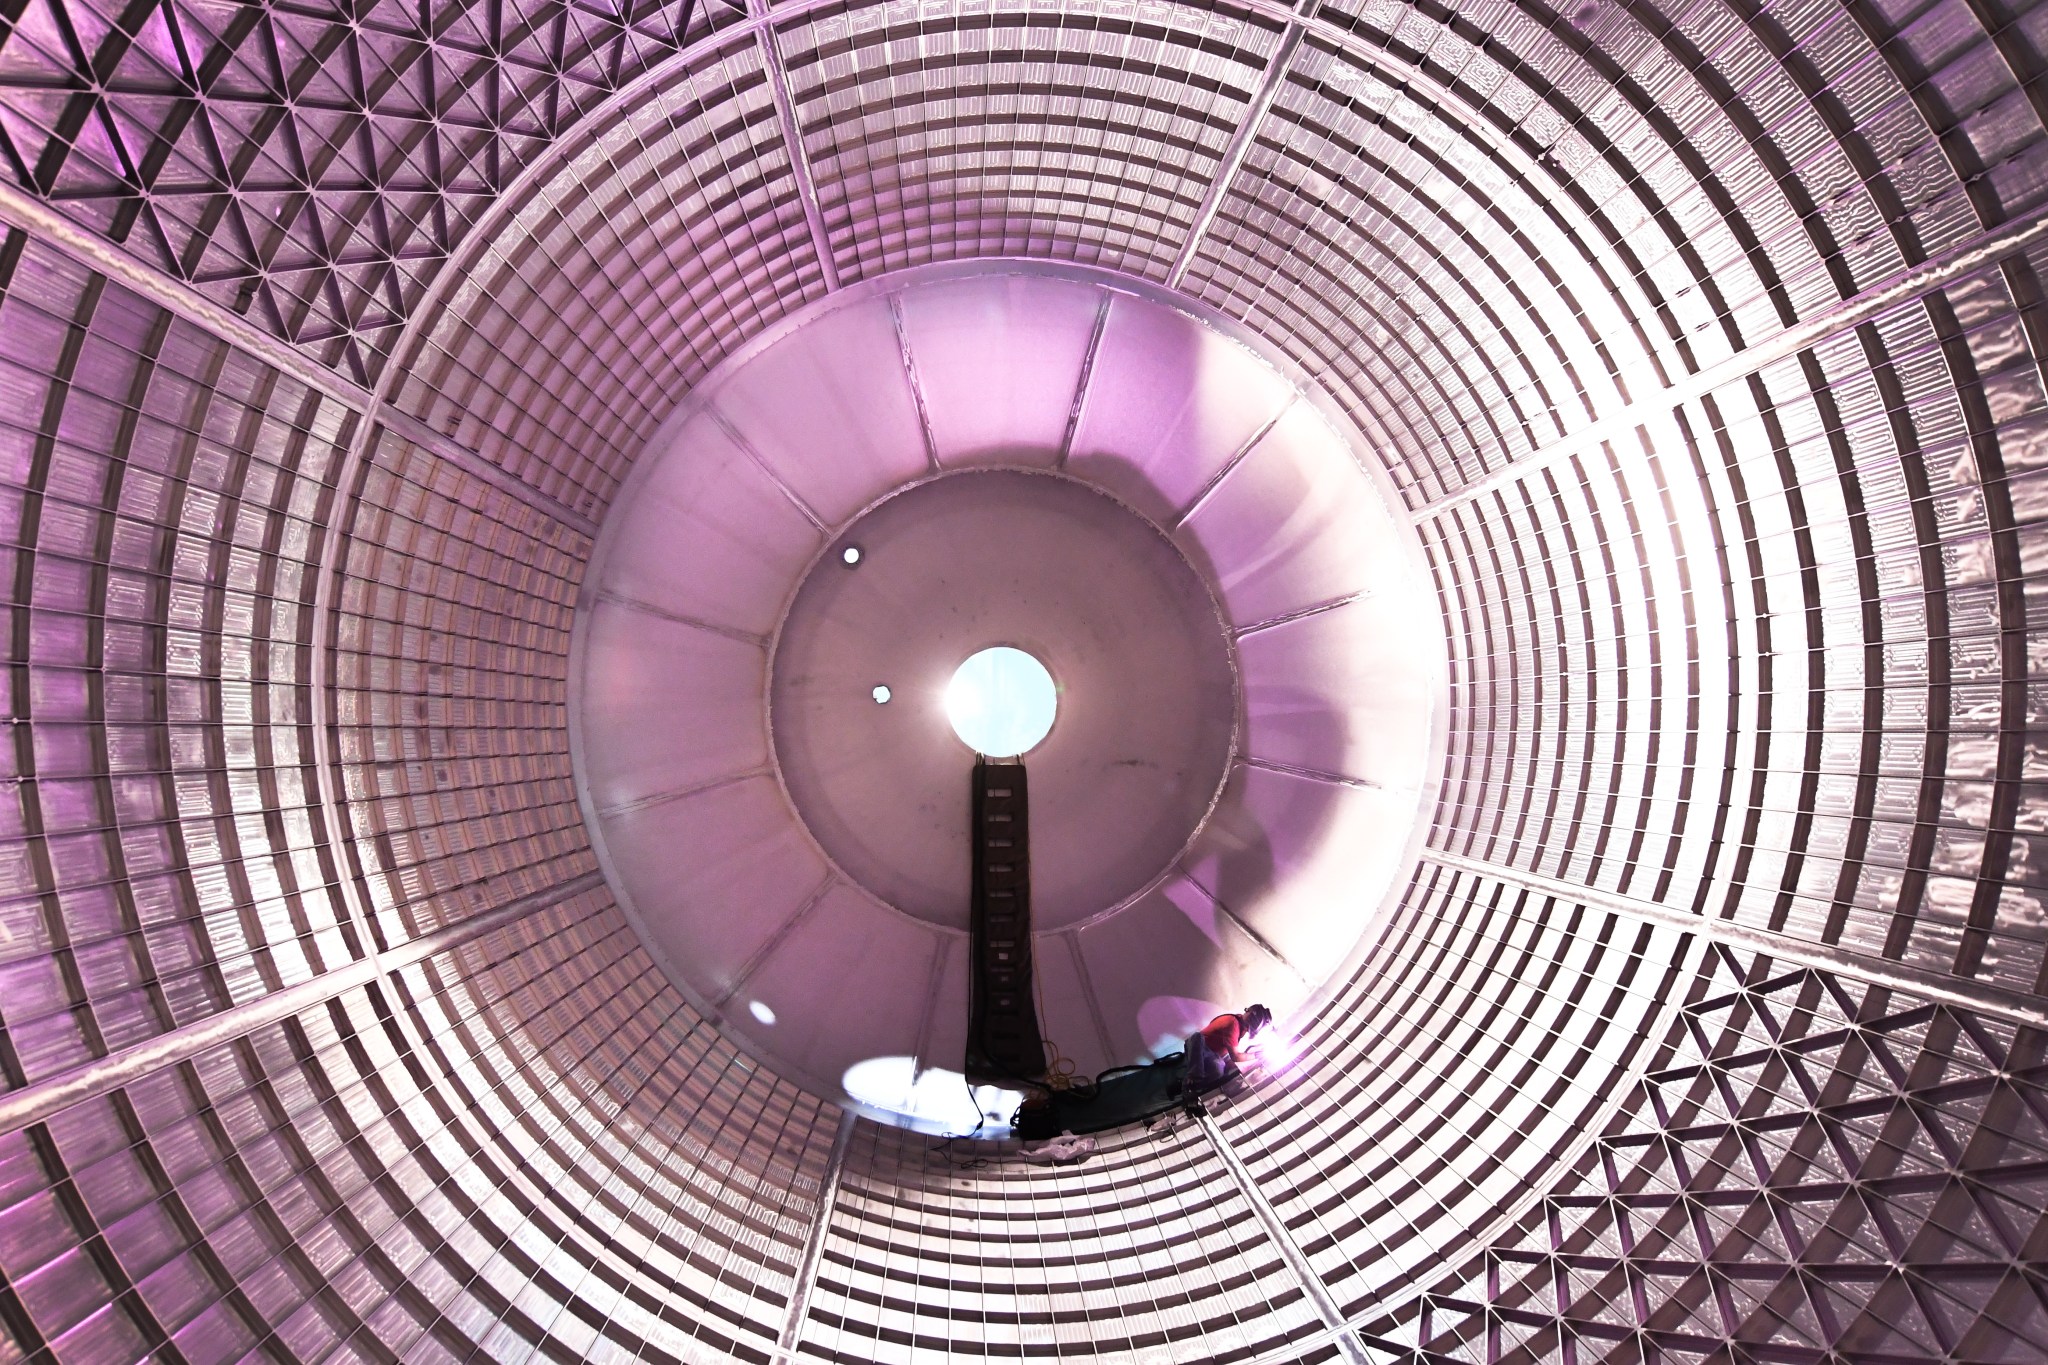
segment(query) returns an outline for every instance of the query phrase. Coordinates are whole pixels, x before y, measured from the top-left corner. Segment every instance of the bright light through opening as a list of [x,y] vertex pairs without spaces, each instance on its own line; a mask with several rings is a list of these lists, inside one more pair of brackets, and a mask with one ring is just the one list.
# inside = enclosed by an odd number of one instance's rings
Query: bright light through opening
[[963,744],[987,757],[1011,757],[1023,754],[1043,740],[1054,722],[1058,704],[1055,684],[1044,666],[1027,652],[1000,645],[977,652],[959,666],[946,690],[946,710],[950,723]]
[[847,1068],[842,1081],[846,1094],[861,1104],[906,1118],[913,1129],[956,1136],[1000,1137],[1010,1132],[1009,1119],[1023,1099],[1023,1093],[990,1086],[969,1087],[961,1073],[941,1068],[921,1068],[911,1056],[872,1057]]

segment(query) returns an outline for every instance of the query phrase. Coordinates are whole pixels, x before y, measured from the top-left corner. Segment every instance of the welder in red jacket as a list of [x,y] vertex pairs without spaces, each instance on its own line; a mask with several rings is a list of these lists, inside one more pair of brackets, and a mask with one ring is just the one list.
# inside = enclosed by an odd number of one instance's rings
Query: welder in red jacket
[[1240,1013],[1218,1015],[1202,1029],[1190,1035],[1187,1041],[1180,1080],[1172,1087],[1172,1093],[1193,1093],[1213,1087],[1224,1079],[1232,1064],[1242,1064],[1247,1058],[1246,1046],[1254,1035],[1272,1020],[1270,1012],[1263,1004],[1253,1004]]

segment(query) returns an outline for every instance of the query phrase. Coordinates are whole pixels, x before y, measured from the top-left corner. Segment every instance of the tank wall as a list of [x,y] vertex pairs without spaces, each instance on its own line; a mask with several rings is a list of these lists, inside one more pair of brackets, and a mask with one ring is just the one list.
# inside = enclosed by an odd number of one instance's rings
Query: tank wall
[[[317,56],[266,67],[275,28],[200,31],[189,79],[167,31],[86,27],[93,79],[43,8],[0,35],[12,184],[0,250],[3,529],[12,552],[6,823],[0,828],[0,1359],[2006,1358],[2043,1338],[2042,42],[2027,5],[631,6],[546,27],[375,43],[313,18],[289,39]],[[567,762],[567,622],[600,519],[642,443],[720,359],[835,284],[916,264],[991,255],[1061,258],[1173,284],[1296,359],[1367,437],[1423,539],[1450,644],[1450,751],[1427,850],[1350,986],[1286,1026],[1297,1060],[1188,1128],[1053,1167],[841,1120],[740,1054],[665,985],[593,874]],[[392,132],[365,168],[308,82],[369,52],[375,120]],[[275,95],[260,134],[148,83],[195,87],[239,49],[235,80]],[[96,249],[175,283],[145,298]],[[437,127],[410,93],[428,73],[449,102]]]

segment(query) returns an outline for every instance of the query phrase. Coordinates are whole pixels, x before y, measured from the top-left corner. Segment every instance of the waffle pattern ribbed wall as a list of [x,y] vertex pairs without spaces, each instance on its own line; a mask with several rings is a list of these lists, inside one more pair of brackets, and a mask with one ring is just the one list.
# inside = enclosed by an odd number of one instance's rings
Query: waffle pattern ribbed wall
[[[0,527],[11,550],[0,929],[0,1362],[522,1360],[1677,1361],[1850,1365],[2034,1361],[2048,1333],[2048,128],[2048,9],[2016,0],[1491,0],[1488,4],[966,0],[270,5],[0,0]],[[805,303],[905,266],[979,257],[1073,260],[1177,289],[1259,332],[1336,398],[1400,490],[1434,576],[1451,657],[1449,750],[1422,860],[1351,982],[1290,1031],[1297,1058],[1202,1122],[1120,1134],[1075,1168],[853,1122],[747,1059],[666,982],[609,898],[578,814],[564,715],[570,623],[596,528],[642,445],[696,381]]]

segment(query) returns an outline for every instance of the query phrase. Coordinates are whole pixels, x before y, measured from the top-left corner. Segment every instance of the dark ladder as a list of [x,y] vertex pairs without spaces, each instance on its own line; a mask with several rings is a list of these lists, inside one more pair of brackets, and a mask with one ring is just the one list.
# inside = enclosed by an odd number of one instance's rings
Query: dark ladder
[[970,1083],[1014,1087],[1042,1077],[1047,1063],[1034,1004],[1031,946],[1026,769],[1020,761],[992,762],[979,757],[973,770],[970,1024],[964,1069]]

